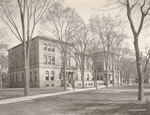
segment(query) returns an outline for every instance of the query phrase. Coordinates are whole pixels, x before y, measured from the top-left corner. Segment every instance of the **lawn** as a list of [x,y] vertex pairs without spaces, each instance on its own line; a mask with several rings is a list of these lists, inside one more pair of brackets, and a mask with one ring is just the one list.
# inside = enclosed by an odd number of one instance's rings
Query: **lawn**
[[[22,88],[10,88],[6,89],[0,90],[0,100],[5,99],[11,98],[22,97],[24,96],[24,89]],[[53,93],[60,92],[64,91],[64,88],[62,87],[52,87],[50,88],[31,88],[30,91],[30,95],[44,94],[49,93]]]
[[[55,96],[43,98],[27,101],[16,103],[0,105],[0,115],[57,115],[61,114],[78,115],[82,115],[86,114],[93,115],[97,114],[98,115],[150,115],[150,103],[149,99],[150,95],[150,91],[146,90],[146,96],[145,94],[146,101],[142,102],[137,101],[137,96],[136,85],[132,86],[114,87],[112,87],[107,89],[105,88],[97,90],[94,90],[79,92]],[[150,87],[150,86],[146,85],[147,89]]]

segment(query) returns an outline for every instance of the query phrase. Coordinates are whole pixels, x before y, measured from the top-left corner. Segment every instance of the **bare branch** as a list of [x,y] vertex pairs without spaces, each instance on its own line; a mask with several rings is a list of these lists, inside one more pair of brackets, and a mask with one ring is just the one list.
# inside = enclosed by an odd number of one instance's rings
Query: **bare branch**
[[131,10],[136,6],[139,1],[140,0],[138,0],[131,6]]

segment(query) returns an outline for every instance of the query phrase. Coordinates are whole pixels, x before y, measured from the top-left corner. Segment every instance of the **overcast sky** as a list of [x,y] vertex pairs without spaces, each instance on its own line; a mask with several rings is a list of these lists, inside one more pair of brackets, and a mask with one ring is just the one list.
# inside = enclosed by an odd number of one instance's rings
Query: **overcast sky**
[[[65,0],[65,6],[69,6],[70,7],[75,8],[76,12],[80,14],[79,15],[83,18],[86,23],[88,23],[88,21],[91,15],[96,14],[94,15],[98,14],[100,15],[103,14],[108,15],[109,13],[112,17],[116,15],[121,11],[119,10],[106,10],[102,11],[103,5],[105,4],[105,0]],[[150,46],[150,43],[149,36],[143,32],[141,34],[142,39],[140,39],[140,45],[141,49],[143,49],[147,46],[146,45]],[[127,31],[129,34],[130,39],[126,40],[130,43],[130,47],[133,49],[134,48],[133,45],[133,40],[131,31],[129,25],[129,23],[127,23]],[[13,39],[11,42],[10,48],[11,47],[12,47],[18,44],[20,44],[20,43],[17,39]],[[126,12],[125,10],[120,13],[122,17],[122,19],[126,19],[127,21],[126,16]],[[37,36],[38,34],[38,29],[37,29],[34,34],[34,36]],[[2,28],[6,27],[2,24],[1,23],[1,28]],[[15,37],[10,34],[9,36],[11,37]],[[6,31],[9,31],[7,30],[9,29],[5,28]],[[95,9],[100,9],[98,10],[93,10]]]

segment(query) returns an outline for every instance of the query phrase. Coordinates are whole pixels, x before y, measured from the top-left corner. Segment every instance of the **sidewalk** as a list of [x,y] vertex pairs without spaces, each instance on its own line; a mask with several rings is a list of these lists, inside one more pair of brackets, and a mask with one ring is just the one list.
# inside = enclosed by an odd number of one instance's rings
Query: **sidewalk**
[[[30,96],[22,97],[8,99],[0,100],[0,104],[5,104],[18,102],[30,100],[34,99],[47,97],[50,96],[62,95],[63,94],[74,93],[84,91],[91,90],[95,90],[95,87],[91,88],[79,89],[76,88],[76,91],[71,91],[73,89],[71,87],[67,87],[67,89],[71,90],[69,91],[58,92],[56,93],[42,94]],[[102,86],[98,87],[99,88],[97,89],[102,88],[106,86]]]

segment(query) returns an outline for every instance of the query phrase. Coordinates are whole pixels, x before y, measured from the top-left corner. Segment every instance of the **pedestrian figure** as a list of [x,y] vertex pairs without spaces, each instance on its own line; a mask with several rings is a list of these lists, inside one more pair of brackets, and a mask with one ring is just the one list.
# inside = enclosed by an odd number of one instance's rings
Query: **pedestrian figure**
[[72,86],[72,91],[75,91],[75,80],[73,80],[71,84]]

